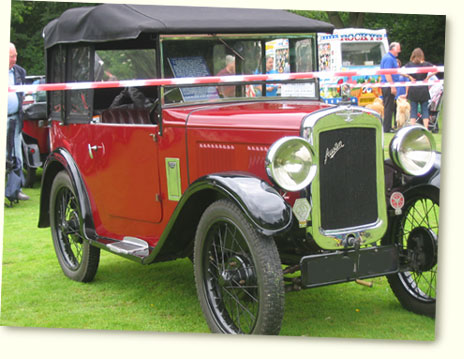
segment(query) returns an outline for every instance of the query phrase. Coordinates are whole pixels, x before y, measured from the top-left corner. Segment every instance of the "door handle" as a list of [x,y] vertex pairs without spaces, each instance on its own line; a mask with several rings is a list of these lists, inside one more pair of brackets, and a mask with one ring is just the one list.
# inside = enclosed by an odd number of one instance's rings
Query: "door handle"
[[150,133],[149,136],[151,137],[154,142],[158,142],[158,134],[156,133]]
[[97,152],[99,150],[104,150],[104,147],[102,146],[100,146],[88,144],[88,148],[89,156],[91,159],[94,159],[94,153],[92,152]]

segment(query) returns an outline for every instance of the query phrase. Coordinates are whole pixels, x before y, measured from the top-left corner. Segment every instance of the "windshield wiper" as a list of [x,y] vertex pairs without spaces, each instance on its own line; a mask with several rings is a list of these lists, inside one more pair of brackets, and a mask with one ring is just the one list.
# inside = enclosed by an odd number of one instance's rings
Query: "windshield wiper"
[[240,58],[243,61],[245,61],[245,58],[237,51],[229,45],[226,41],[221,38],[217,36],[215,36],[218,40],[232,52],[233,52],[235,56]]

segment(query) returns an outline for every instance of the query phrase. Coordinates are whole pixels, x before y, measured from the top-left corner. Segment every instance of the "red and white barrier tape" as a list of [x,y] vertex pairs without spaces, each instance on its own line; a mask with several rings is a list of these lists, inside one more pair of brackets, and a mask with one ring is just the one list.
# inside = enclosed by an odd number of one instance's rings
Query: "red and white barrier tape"
[[[366,87],[372,88],[391,87],[403,87],[426,86],[433,86],[438,84],[442,84],[445,82],[442,80],[428,80],[426,81],[414,81],[416,82],[405,81],[390,83],[384,83],[380,82],[372,83],[366,82],[364,83],[348,82],[351,86],[355,88]],[[341,85],[336,83],[331,82],[326,84],[323,83],[319,86],[324,87],[338,87]]]
[[[26,92],[49,91],[72,90],[112,88],[133,87],[158,86],[174,86],[197,85],[243,82],[275,81],[298,80],[319,78],[322,79],[332,79],[342,77],[374,76],[387,75],[401,75],[423,73],[440,73],[444,72],[444,66],[433,66],[431,67],[387,69],[368,69],[353,71],[347,71],[329,72],[325,71],[317,72],[266,74],[222,76],[194,77],[167,79],[144,79],[121,81],[84,82],[60,83],[53,83],[30,85],[15,85],[8,88],[8,92]],[[398,82],[393,84],[393,86],[420,86],[443,82],[442,80],[434,81]],[[386,83],[367,83],[355,84],[356,86],[383,87],[392,86],[392,84]]]

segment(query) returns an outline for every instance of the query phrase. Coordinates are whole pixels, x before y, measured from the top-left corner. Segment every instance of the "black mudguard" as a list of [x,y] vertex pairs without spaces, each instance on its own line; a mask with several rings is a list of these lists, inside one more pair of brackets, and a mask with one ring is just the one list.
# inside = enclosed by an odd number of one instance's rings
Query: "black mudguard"
[[293,217],[291,207],[277,191],[266,182],[261,179],[246,173],[232,172],[207,175],[198,179],[190,185],[183,195],[169,221],[157,245],[148,257],[144,259],[144,263],[178,257],[185,255],[184,251],[192,243],[197,225],[201,215],[208,205],[221,198],[227,198],[239,206],[252,225],[262,234],[267,237],[279,237],[292,227]]
[[385,178],[387,202],[393,192],[398,191],[404,194],[411,190],[415,189],[422,186],[430,186],[440,190],[440,182],[441,160],[441,153],[437,152],[434,165],[429,172],[422,176],[409,176],[404,174],[401,170],[396,167],[390,159],[385,161]]
[[267,236],[271,236],[286,229],[291,225],[292,219],[292,210],[289,205],[277,191],[266,182],[261,179],[245,174],[233,173],[225,174],[209,175],[199,180],[204,186],[216,189],[240,206],[248,218],[261,233]]
[[65,170],[69,175],[78,199],[84,226],[83,231],[88,239],[92,240],[96,239],[91,207],[86,188],[77,166],[71,155],[64,149],[58,148],[49,155],[44,166],[41,187],[40,208],[38,228],[50,227],[49,213],[50,201],[50,194],[53,181],[55,177],[60,171]]

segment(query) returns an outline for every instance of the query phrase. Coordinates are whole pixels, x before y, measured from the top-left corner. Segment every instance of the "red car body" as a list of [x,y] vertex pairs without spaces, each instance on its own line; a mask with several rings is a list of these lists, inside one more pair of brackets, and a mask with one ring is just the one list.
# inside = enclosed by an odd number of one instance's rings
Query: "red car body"
[[[158,125],[149,126],[98,124],[86,124],[62,126],[55,122],[51,129],[52,149],[65,148],[79,165],[91,204],[96,231],[99,236],[117,239],[130,235],[146,240],[150,246],[155,247],[178,203],[167,200],[167,180],[164,174],[165,158],[175,157],[180,159],[181,193],[185,192],[194,181],[201,177],[212,173],[230,171],[245,171],[269,182],[264,165],[266,154],[272,143],[283,136],[298,136],[302,117],[308,114],[329,106],[319,102],[265,102],[187,107],[163,110],[163,136],[158,136]],[[89,147],[97,146],[92,159],[89,155]]]
[[[230,77],[228,84],[235,96],[224,99],[217,88],[224,82],[196,84],[189,77],[205,77],[220,71],[226,57],[234,59],[238,76],[265,73],[267,59],[273,58],[283,72],[317,71],[315,31],[331,31],[334,26],[280,11],[151,6],[104,5],[70,10],[44,28],[49,82],[132,80],[155,77],[181,79],[176,85],[120,89],[113,86],[49,92],[50,152],[43,173],[39,227],[50,226],[58,260],[66,277],[85,282],[93,280],[99,264],[100,248],[144,264],[186,257],[193,259],[198,297],[211,331],[225,333],[278,334],[281,325],[285,289],[294,290],[388,275],[400,301],[407,308],[433,317],[435,311],[434,280],[425,282],[431,288],[417,290],[424,272],[435,275],[439,221],[429,222],[429,213],[438,214],[439,155],[435,153],[432,135],[417,125],[400,131],[390,146],[391,160],[384,160],[382,121],[375,112],[343,102],[337,107],[320,102],[317,80],[311,77],[300,81],[284,79],[246,81]],[[430,205],[425,219],[409,219],[420,214],[415,205],[425,202]],[[406,228],[409,222],[425,224]],[[420,275],[411,279],[411,271]]]

